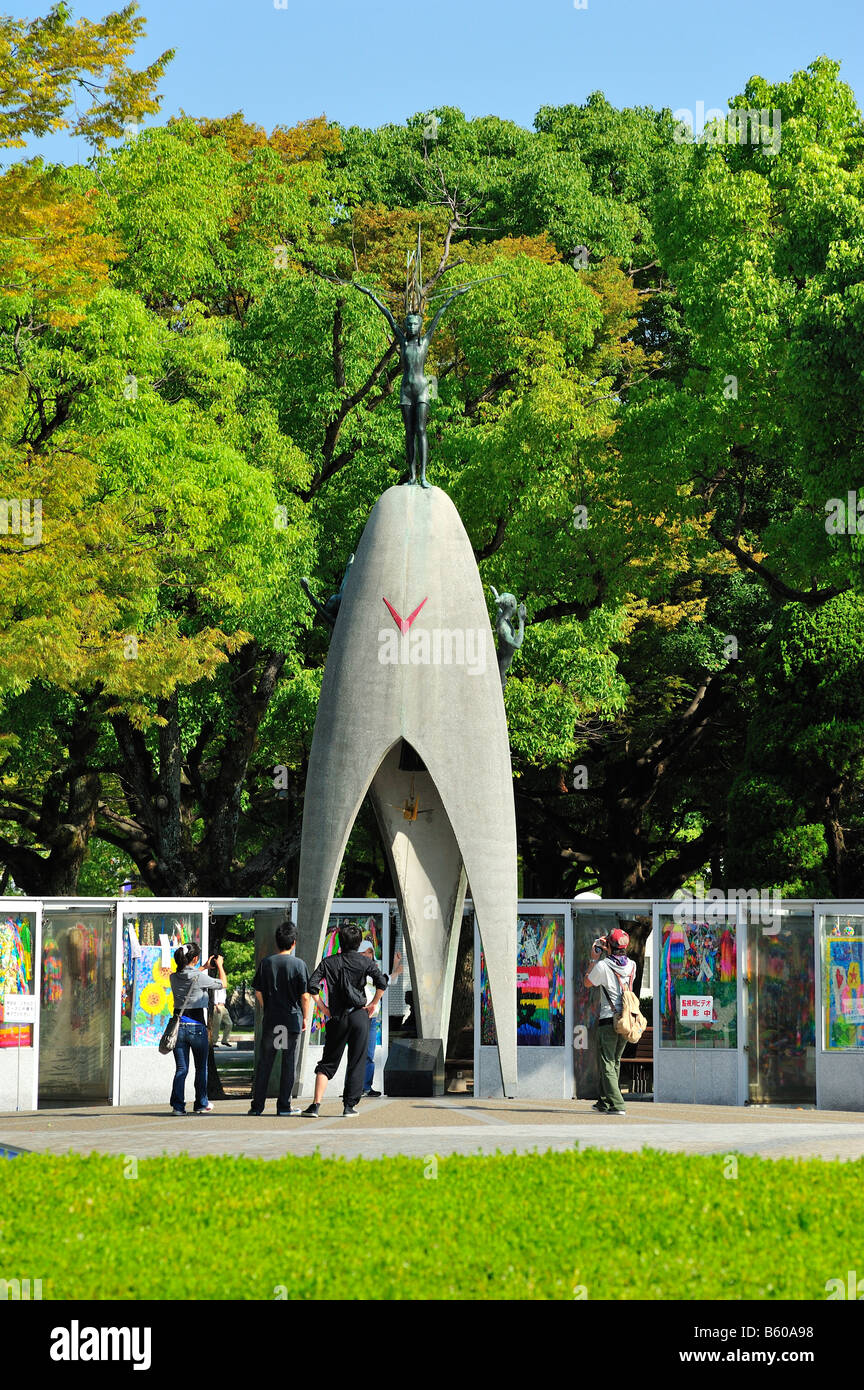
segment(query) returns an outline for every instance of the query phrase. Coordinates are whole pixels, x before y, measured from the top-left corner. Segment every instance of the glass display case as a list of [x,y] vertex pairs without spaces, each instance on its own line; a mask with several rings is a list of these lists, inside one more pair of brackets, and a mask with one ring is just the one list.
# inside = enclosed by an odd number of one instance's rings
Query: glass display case
[[[577,899],[573,908],[573,1017],[572,1044],[575,1094],[577,1098],[598,1098],[599,1080],[595,1039],[601,999],[601,989],[584,985],[584,977],[593,964],[592,947],[594,941],[617,928],[625,931],[630,938],[629,955],[638,962],[641,955],[643,967],[641,993],[646,993],[646,981],[650,981],[650,959],[648,953],[652,923],[649,902],[635,902],[626,908],[616,908],[600,901],[594,906]],[[642,1058],[638,1068],[630,1061],[637,1050],[636,1044],[627,1043],[621,1072],[621,1090],[636,1088],[647,1094],[653,1087],[651,1056],[653,1049],[653,1031],[650,1021],[650,999],[644,1006],[649,1023],[643,1036]]]
[[109,1103],[112,1097],[113,1069],[115,949],[115,914],[113,906],[82,901],[76,904],[46,903],[43,916],[39,1066],[39,1100],[59,1103],[92,1102]]
[[748,1055],[748,1097],[751,1104],[814,1105],[816,1100],[815,1051],[815,982],[812,910],[787,908],[777,913],[776,921],[766,924],[755,913],[748,914],[746,992]]
[[[567,975],[572,952],[570,906],[547,900],[522,900],[516,904],[515,968],[516,1049],[519,1095],[529,1097],[569,1098],[573,1091],[569,1041],[571,996]],[[475,916],[474,924],[475,998],[474,1053],[474,1095],[488,1097],[504,1095],[497,1024],[479,926]]]
[[[565,913],[533,913],[521,910],[517,922],[517,961],[516,984],[517,1006],[517,1047],[561,1047],[565,1040]],[[484,958],[480,952],[480,1046],[497,1046],[497,1035]]]
[[864,1050],[864,915],[824,915],[821,919],[821,942],[824,1032],[824,1048],[826,1052]]
[[35,955],[37,935],[37,908],[17,906],[14,899],[0,899],[0,1049],[33,1048],[35,1024],[22,1024],[5,1021],[4,1002],[7,997],[35,994]]
[[[653,999],[642,1001],[649,1027],[638,1045],[628,1045],[621,1064],[632,1091],[674,1103],[808,1105],[864,1111],[864,901],[779,900],[767,919],[751,905],[754,890],[717,900],[522,900],[517,907],[515,997],[520,1095],[553,1099],[597,1094],[593,1041],[600,994],[583,984],[592,941],[619,925],[631,936],[631,956],[641,961],[653,926]],[[248,980],[236,994],[251,998],[252,961],[275,950],[274,932],[294,900],[53,899],[40,901],[7,896],[0,907],[0,1111],[45,1103],[165,1103],[173,1063],[156,1051],[174,1004],[170,983],[176,946],[195,941],[207,959],[210,913],[240,915],[249,929]],[[464,993],[470,1021],[455,1046],[460,1065],[474,1059],[475,1095],[503,1095],[494,1012],[472,906],[466,902],[466,935],[474,940],[473,970],[466,966]],[[390,905],[381,899],[334,901],[323,954],[339,950],[338,929],[348,922],[358,926],[385,970],[391,960]],[[376,1023],[379,1075],[395,1023],[404,1037],[416,1028],[406,954],[403,975],[395,974]],[[242,1043],[218,1054],[233,1082],[252,1070],[252,1007],[247,1008]],[[302,1054],[306,1088],[327,1034],[318,1014]]]
[[141,899],[134,902],[125,899],[117,904],[121,955],[120,1033],[122,1046],[157,1047],[173,1011],[173,996],[169,978],[175,969],[173,954],[178,946],[196,942],[202,953],[201,965],[206,954],[205,925],[207,918],[207,903],[200,901]]
[[402,924],[394,902],[393,907],[393,924],[394,941],[393,950],[394,972],[390,976],[390,981],[385,997],[392,1038],[395,1034],[416,1036],[416,1018],[413,1011],[413,993],[407,949]]
[[659,933],[659,973],[657,997],[659,1001],[660,1043],[662,1048],[711,1048],[736,1049],[738,1045],[738,1019],[737,914],[701,911],[694,916],[688,904],[686,909],[659,910],[655,928]]

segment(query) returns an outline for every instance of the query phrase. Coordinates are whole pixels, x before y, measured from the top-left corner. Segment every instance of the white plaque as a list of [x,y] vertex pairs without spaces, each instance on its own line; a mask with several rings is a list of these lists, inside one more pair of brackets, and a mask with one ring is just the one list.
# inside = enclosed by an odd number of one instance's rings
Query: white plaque
[[6,993],[4,997],[3,1008],[3,1024],[34,1024],[36,1020],[36,996],[32,994],[12,994]]

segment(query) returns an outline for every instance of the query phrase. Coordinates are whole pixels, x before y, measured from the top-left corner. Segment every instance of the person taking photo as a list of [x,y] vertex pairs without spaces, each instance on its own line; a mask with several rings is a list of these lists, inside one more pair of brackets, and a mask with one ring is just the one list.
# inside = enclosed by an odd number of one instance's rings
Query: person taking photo
[[207,1095],[207,1074],[209,1039],[206,1016],[211,991],[228,988],[222,956],[213,956],[208,963],[216,966],[219,976],[215,978],[199,967],[200,949],[194,942],[177,949],[173,954],[177,970],[169,976],[174,998],[174,1009],[182,1009],[176,1044],[174,1050],[175,1076],[170,1099],[172,1115],[186,1115],[185,1084],[189,1069],[190,1051],[195,1063],[195,1091],[194,1114],[211,1113],[214,1108]]
[[595,941],[592,947],[592,963],[584,978],[585,987],[600,989],[600,1011],[595,1033],[595,1045],[599,1079],[599,1096],[592,1108],[599,1113],[621,1116],[626,1114],[620,1088],[620,1062],[628,1040],[614,1029],[615,1018],[621,1014],[624,987],[632,989],[636,965],[627,955],[630,938],[622,929],[616,928],[606,936]]

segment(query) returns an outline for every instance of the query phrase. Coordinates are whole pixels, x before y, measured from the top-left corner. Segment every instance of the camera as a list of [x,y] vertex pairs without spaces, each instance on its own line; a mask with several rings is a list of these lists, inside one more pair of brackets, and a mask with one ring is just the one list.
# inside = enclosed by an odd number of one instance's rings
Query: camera
[[595,954],[601,954],[608,953],[609,950],[607,937],[603,936],[595,940],[592,946],[592,949]]

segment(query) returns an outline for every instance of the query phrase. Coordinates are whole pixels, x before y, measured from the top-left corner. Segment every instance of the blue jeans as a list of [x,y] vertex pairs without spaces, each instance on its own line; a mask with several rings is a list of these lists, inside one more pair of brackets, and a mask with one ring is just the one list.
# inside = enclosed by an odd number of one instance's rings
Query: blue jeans
[[368,1091],[373,1086],[375,1070],[375,1052],[377,1039],[378,1025],[377,1017],[372,1017],[369,1022],[369,1035],[367,1053],[367,1061],[364,1079],[364,1091]]
[[203,1023],[181,1023],[174,1052],[176,1071],[170,1099],[170,1104],[173,1109],[185,1110],[185,1083],[189,1068],[189,1055],[191,1050],[195,1063],[195,1108],[198,1109],[207,1104],[207,1070],[209,1043],[207,1028]]

